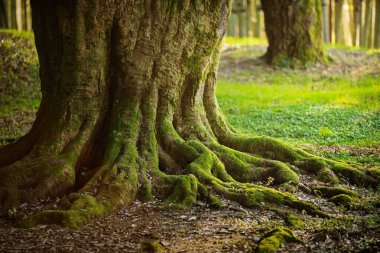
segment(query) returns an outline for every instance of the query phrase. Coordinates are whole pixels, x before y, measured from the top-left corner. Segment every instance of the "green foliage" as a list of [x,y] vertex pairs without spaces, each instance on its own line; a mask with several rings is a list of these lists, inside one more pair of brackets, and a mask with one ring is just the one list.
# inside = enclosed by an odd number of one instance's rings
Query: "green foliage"
[[32,33],[24,32],[20,33],[10,30],[0,30],[0,120],[0,127],[3,120],[5,126],[0,128],[0,144],[7,141],[17,138],[27,131],[25,120],[30,125],[34,119],[34,115],[39,105],[41,97],[39,90],[38,60],[34,45]]

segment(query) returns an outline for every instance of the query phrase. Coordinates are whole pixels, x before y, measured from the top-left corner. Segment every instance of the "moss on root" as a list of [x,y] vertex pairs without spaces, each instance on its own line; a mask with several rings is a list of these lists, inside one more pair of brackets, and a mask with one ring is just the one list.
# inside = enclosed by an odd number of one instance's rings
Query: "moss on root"
[[294,235],[294,234],[290,229],[286,228],[277,228],[265,234],[261,239],[255,251],[257,253],[268,253],[275,252],[279,249],[282,244],[296,242],[300,243],[304,242],[301,239]]
[[165,251],[165,247],[163,245],[156,241],[149,241],[151,242],[147,242],[144,247],[144,252],[151,253],[161,253]]
[[285,217],[285,222],[288,226],[293,227],[303,227],[304,225],[303,221],[296,215],[290,212],[288,212]]
[[312,190],[316,195],[319,195],[323,197],[329,198],[333,197],[337,195],[343,194],[347,195],[351,197],[359,197],[359,194],[351,190],[345,188],[339,187],[318,186],[317,186],[315,187],[313,187]]
[[338,194],[340,195],[333,196],[333,197],[329,199],[329,201],[334,203],[334,204],[346,207],[350,207],[350,206],[353,202],[353,198],[348,195],[344,194]]

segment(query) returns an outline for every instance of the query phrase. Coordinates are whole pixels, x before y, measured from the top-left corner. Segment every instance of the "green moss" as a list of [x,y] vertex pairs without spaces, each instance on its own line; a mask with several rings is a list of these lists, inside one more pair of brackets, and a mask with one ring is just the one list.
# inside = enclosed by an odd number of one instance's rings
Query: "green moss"
[[298,216],[292,213],[288,212],[288,214],[287,212],[285,218],[285,222],[288,226],[295,227],[303,227],[304,225],[303,221],[302,220],[298,218]]
[[164,206],[177,209],[182,209],[180,210],[186,209],[196,202],[198,191],[198,181],[196,177],[192,175],[182,175],[180,176],[164,176],[164,180],[165,180],[167,185],[168,184],[172,186],[169,189],[170,194],[166,198],[164,202]]
[[284,164],[279,164],[279,167],[274,174],[275,178],[275,182],[280,184],[283,183],[293,181],[291,182],[297,183],[299,182],[299,178],[297,174],[292,170]]
[[353,198],[345,194],[339,194],[329,199],[329,200],[337,205],[343,206],[345,207],[349,207],[353,202]]
[[353,197],[359,197],[359,195],[355,192],[351,190],[340,187],[336,187],[320,186],[316,186],[318,187],[313,187],[312,189],[315,194],[320,195],[323,197],[331,198],[337,195],[344,194]]
[[320,170],[316,173],[316,179],[317,179],[323,182],[327,183],[331,183],[335,184],[339,183],[339,180],[333,171],[330,171],[332,170],[328,168],[324,168]]
[[255,251],[257,253],[266,253],[275,252],[280,248],[282,244],[294,242],[298,242],[300,243],[303,241],[296,236],[294,234],[290,229],[286,228],[277,228],[265,234],[260,241]]
[[380,183],[380,169],[378,168],[370,168],[366,170],[369,172],[368,173]]
[[151,253],[160,253],[165,251],[165,249],[163,245],[156,241],[151,241],[145,244],[145,248],[144,252]]

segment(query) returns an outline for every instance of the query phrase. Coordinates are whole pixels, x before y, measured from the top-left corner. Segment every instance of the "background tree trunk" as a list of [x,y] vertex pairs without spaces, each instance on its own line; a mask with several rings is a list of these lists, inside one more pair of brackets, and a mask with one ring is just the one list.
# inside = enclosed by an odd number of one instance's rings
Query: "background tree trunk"
[[380,0],[376,0],[376,9],[375,30],[375,34],[374,47],[376,48],[380,48]]
[[328,5],[328,1],[326,0],[322,0],[322,4],[323,22],[323,34],[324,42],[326,43],[330,43],[329,25]]
[[6,8],[6,1],[4,0],[0,0],[0,28],[8,28],[8,22]]
[[23,29],[23,17],[22,4],[22,0],[15,0],[16,15],[16,19],[17,29],[18,31],[22,31]]
[[334,24],[335,32],[335,44],[344,44],[344,38],[343,15],[343,10],[344,0],[335,0],[335,20]]
[[360,37],[360,33],[362,24],[362,0],[355,0],[354,3],[354,24],[353,41],[353,45],[355,46],[359,46]]
[[373,45],[373,16],[374,0],[366,0],[365,3],[365,11],[364,22],[364,26],[363,31],[364,29],[363,38],[363,42],[362,44],[367,48],[371,48]]
[[266,56],[269,63],[275,64],[284,60],[298,61],[302,64],[312,62],[323,61],[325,57],[323,46],[322,31],[322,17],[321,2],[318,0],[309,1],[303,0],[294,1],[290,0],[281,1],[269,0],[262,0],[261,3],[264,11],[265,23],[265,27],[269,44],[268,50]]
[[257,21],[256,12],[256,0],[247,0],[247,10],[248,28],[248,37],[252,38],[255,37],[256,31],[256,25]]

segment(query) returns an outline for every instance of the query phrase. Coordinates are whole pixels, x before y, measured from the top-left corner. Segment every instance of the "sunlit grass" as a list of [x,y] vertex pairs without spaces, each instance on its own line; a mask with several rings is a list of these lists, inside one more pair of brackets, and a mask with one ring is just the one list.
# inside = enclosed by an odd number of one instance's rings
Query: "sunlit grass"
[[267,44],[267,40],[265,39],[254,37],[256,38],[250,38],[246,37],[242,38],[230,37],[224,37],[223,42],[225,45],[232,46],[250,46],[265,45]]
[[220,102],[225,106],[234,106],[239,108],[239,110],[247,110],[254,107],[264,107],[285,106],[302,104],[321,105],[332,107],[348,107],[352,106],[374,110],[380,110],[380,85],[376,84],[380,82],[379,76],[376,80],[370,79],[366,82],[351,83],[350,81],[346,82],[333,83],[329,85],[327,82],[315,83],[310,82],[302,83],[297,82],[293,83],[286,79],[280,84],[281,80],[274,82],[272,78],[267,84],[263,83],[257,84],[253,81],[243,83],[235,82],[221,78],[218,82],[217,96],[220,97]]

